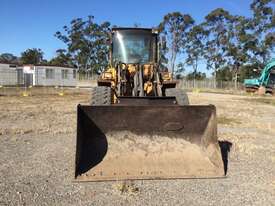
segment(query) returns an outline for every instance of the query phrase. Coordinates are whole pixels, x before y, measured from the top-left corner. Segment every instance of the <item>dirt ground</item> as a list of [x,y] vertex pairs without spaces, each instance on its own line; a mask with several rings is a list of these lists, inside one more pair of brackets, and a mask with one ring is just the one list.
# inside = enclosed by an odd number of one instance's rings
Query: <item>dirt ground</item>
[[87,103],[89,99],[89,94],[80,94],[60,96],[54,95],[45,95],[24,97],[8,96],[0,96],[0,205],[262,205],[274,205],[275,199],[275,106],[264,101],[257,101],[258,97],[219,94],[199,93],[189,93],[191,104],[213,104],[217,106],[218,120],[218,130],[219,138],[231,141],[234,145],[230,155],[229,170],[227,178],[217,179],[154,180],[142,180],[123,183],[118,181],[105,182],[73,183],[75,146],[76,114],[76,105],[80,103]]

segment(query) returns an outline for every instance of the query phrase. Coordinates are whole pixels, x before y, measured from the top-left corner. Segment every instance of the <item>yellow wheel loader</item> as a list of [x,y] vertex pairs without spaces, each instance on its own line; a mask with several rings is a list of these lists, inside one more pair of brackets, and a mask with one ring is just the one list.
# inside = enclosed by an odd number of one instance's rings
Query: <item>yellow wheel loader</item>
[[142,179],[194,178],[222,177],[227,169],[227,159],[225,160],[217,138],[217,123],[215,105],[189,105],[187,94],[182,90],[176,87],[177,82],[172,79],[171,73],[160,70],[159,62],[159,49],[161,45],[157,32],[151,29],[131,28],[113,28],[112,33],[110,59],[110,66],[101,75],[98,80],[98,86],[93,88],[91,92],[91,105],[78,105],[77,112],[77,133],[75,175],[76,181],[92,181]]

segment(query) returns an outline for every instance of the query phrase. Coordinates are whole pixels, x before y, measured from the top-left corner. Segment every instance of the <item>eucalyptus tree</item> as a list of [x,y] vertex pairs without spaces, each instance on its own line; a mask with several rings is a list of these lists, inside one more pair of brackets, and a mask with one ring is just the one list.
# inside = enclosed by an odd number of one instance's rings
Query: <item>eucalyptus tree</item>
[[161,36],[165,37],[167,43],[168,49],[167,53],[166,54],[168,58],[170,67],[172,72],[172,75],[174,75],[176,61],[179,55],[184,52],[185,47],[187,43],[187,34],[194,24],[194,21],[192,17],[188,14],[183,14],[179,12],[172,12],[174,13],[169,13],[163,17],[163,19],[159,26],[160,34]]
[[48,65],[61,66],[74,67],[75,65],[73,63],[71,55],[64,49],[58,49],[56,52],[56,56],[51,59],[48,63]]
[[3,53],[1,54],[0,55],[0,63],[4,63],[15,64],[19,64],[20,62],[20,58],[19,58],[16,56],[10,53]]
[[22,64],[32,64],[36,65],[39,64],[46,63],[46,60],[43,59],[43,54],[44,54],[42,50],[38,48],[31,48],[33,49],[28,49],[21,53],[21,59],[20,57]]
[[191,65],[193,68],[193,73],[192,73],[194,76],[193,81],[194,79],[194,84],[195,86],[196,75],[198,71],[198,64],[200,60],[202,60],[205,54],[205,45],[209,32],[205,30],[204,29],[202,25],[195,25],[188,33],[187,38],[186,51],[187,57],[185,61],[186,61],[187,65]]
[[250,20],[250,33],[252,34],[254,38],[254,42],[253,42],[255,46],[251,48],[252,53],[253,51],[254,57],[254,61],[258,61],[260,65],[262,65],[266,63],[270,57],[272,51],[273,52],[274,52],[275,42],[275,11],[274,7],[275,5],[274,1],[270,0],[253,0],[253,1],[250,6],[251,10],[252,10],[253,16]]
[[55,36],[66,44],[68,53],[71,57],[74,64],[80,69],[87,71],[92,70],[93,72],[100,73],[108,65],[108,61],[109,45],[108,43],[110,31],[110,22],[104,22],[100,24],[96,23],[93,16],[88,16],[88,20],[84,20],[81,18],[73,19],[69,26],[63,26],[64,33],[59,31],[55,33]]
[[249,21],[246,17],[242,16],[239,16],[235,15],[237,16],[232,16],[230,23],[228,25],[227,45],[225,46],[225,50],[227,66],[231,71],[232,75],[233,73],[233,78],[235,82],[235,88],[237,88],[238,77],[240,70],[241,66],[243,66],[249,62],[251,57],[249,54],[250,41],[254,38],[249,34],[248,34],[246,30],[248,29],[247,26],[249,22]]
[[[230,24],[232,21],[232,15],[227,11],[221,8],[219,8],[210,12],[205,18],[205,22],[201,23],[205,31],[208,32],[207,41],[206,39],[204,57],[206,60],[207,68],[213,70],[214,78],[214,82],[216,79],[216,75],[218,70],[226,65],[227,60],[226,59],[226,51],[228,43],[229,35]],[[215,85],[216,87],[216,81]]]
[[186,79],[189,80],[195,80],[193,79],[197,80],[202,81],[200,80],[205,80],[206,78],[206,74],[202,72],[196,72],[196,74],[193,70],[193,72],[191,72],[186,75]]

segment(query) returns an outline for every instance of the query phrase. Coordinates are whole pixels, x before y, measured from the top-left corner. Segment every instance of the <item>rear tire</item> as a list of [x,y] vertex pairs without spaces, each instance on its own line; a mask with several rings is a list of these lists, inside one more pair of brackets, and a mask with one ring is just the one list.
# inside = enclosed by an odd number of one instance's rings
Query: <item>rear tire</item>
[[91,93],[91,98],[90,105],[111,105],[112,101],[112,92],[110,87],[102,86],[98,86],[100,87],[93,87]]
[[189,100],[187,94],[184,90],[176,88],[169,88],[165,90],[165,95],[167,96],[171,96],[176,97],[177,104],[180,105],[189,105]]

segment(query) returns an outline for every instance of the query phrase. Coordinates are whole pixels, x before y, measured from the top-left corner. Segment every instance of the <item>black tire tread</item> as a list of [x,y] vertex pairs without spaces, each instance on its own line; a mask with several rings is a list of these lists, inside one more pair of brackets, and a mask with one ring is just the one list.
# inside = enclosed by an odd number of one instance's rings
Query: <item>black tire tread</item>
[[100,86],[98,87],[93,87],[91,91],[91,98],[90,105],[111,105],[112,99],[112,95],[111,89],[110,87]]
[[173,88],[169,88],[165,90],[165,95],[167,96],[171,96],[176,97],[177,104],[180,105],[184,106],[185,105],[189,105],[189,99],[187,94],[183,89]]

